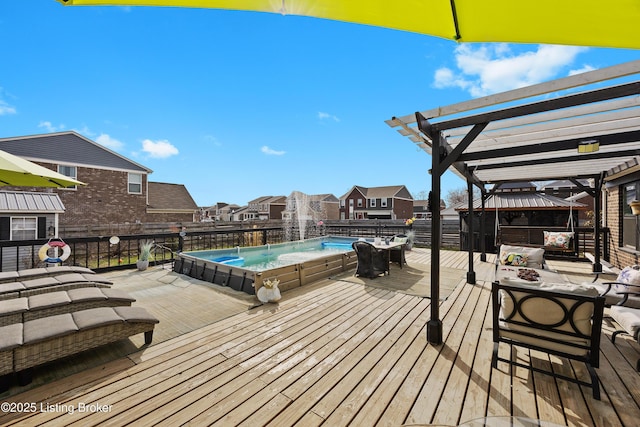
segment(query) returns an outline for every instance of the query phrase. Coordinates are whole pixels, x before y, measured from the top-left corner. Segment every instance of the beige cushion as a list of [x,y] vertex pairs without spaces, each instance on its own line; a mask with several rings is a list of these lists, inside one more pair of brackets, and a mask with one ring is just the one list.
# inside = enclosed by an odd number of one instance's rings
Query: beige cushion
[[75,303],[86,301],[106,300],[108,298],[101,291],[101,289],[96,287],[88,287],[84,288],[71,289],[67,292],[71,301]]
[[25,290],[25,288],[22,282],[7,282],[9,283],[4,283],[0,284],[0,294],[6,294]]
[[26,297],[16,298],[4,300],[0,300],[0,316],[15,314],[24,312],[28,310],[28,301]]
[[117,300],[121,301],[136,302],[135,298],[131,297],[128,293],[124,291],[119,289],[105,288],[95,288],[100,290],[102,294],[111,300]]
[[53,307],[66,305],[72,303],[66,291],[59,291],[58,292],[54,292],[35,295],[28,297],[30,309],[36,309],[46,307]]
[[500,250],[499,257],[501,264],[504,264],[502,260],[507,258],[508,254],[526,254],[527,259],[526,264],[527,267],[536,268],[543,268],[544,262],[544,249],[540,248],[527,247],[521,246],[501,245]]
[[16,280],[19,276],[18,272],[14,271],[8,271],[4,272],[0,272],[0,280],[1,282],[8,281],[12,281]]
[[11,325],[0,327],[0,351],[10,350],[23,344],[23,323],[17,323]]
[[26,289],[33,289],[51,286],[59,285],[60,283],[53,277],[45,277],[41,278],[21,281]]
[[[500,318],[513,314],[510,320],[527,323],[534,322],[541,325],[551,326],[563,321],[565,315],[577,301],[556,296],[553,300],[525,292],[513,291],[511,294],[501,289],[501,307]],[[551,331],[545,331],[535,327],[530,327],[501,322],[501,327],[516,332],[526,332],[534,334],[541,338],[528,337],[506,331],[501,334],[514,340],[576,355],[584,355],[588,351],[579,349],[571,345],[564,345],[560,343],[555,343],[545,338],[551,338],[570,343],[588,345],[590,340],[572,337]],[[543,283],[535,286],[521,286],[525,288],[535,288],[547,290],[551,293],[566,293],[590,296],[599,296],[596,288],[578,285],[561,283],[557,284],[549,283]],[[573,322],[577,330],[588,336],[591,332],[594,304],[582,304],[574,311]],[[514,312],[514,299],[519,300],[525,296],[528,298],[521,305],[521,312]],[[575,332],[570,323],[565,323],[554,328],[560,331]]]
[[628,333],[636,339],[640,339],[640,309],[637,309],[625,306],[612,306],[610,310],[611,317]]
[[28,321],[24,323],[24,345],[71,334],[77,331],[78,329],[70,314],[62,314]]
[[123,307],[114,307],[113,309],[120,317],[126,321],[137,322],[155,323],[159,323],[159,320],[149,313],[143,308],[139,307],[133,307],[125,306]]
[[123,319],[110,307],[101,307],[97,308],[94,308],[71,313],[76,324],[79,330],[83,330],[97,327],[105,325],[115,324],[123,322]]

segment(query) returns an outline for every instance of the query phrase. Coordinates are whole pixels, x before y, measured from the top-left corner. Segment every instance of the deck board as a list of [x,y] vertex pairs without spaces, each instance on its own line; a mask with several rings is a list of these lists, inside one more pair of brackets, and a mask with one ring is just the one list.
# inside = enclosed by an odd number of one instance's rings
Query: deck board
[[[148,286],[136,292],[137,303],[162,316],[161,323],[171,322],[153,345],[100,364],[88,363],[85,369],[64,379],[49,381],[20,393],[4,396],[2,400],[71,405],[95,402],[112,407],[108,413],[54,412],[0,414],[0,425],[179,425],[189,423],[193,425],[354,426],[396,426],[406,423],[433,423],[454,425],[467,420],[490,415],[516,415],[542,419],[566,426],[634,426],[640,418],[640,375],[634,370],[640,347],[630,338],[620,335],[614,345],[609,339],[616,326],[607,318],[603,327],[600,374],[602,401],[592,399],[591,389],[499,361],[497,370],[490,367],[492,348],[490,285],[495,268],[492,254],[485,263],[475,254],[476,284],[467,284],[463,278],[439,308],[443,325],[444,345],[434,346],[426,341],[425,325],[430,317],[430,299],[331,277],[284,293],[281,303],[251,307],[250,303],[238,306],[225,297],[223,316],[202,312],[189,318],[182,301],[174,312],[170,301],[175,299],[176,286],[168,286],[162,273],[156,272],[158,287]],[[500,346],[500,355],[515,357],[522,363],[562,373],[570,377],[588,379],[585,366],[539,352]],[[179,288],[185,300],[194,304],[203,298],[217,295],[215,288],[194,282]],[[445,250],[441,255],[441,266],[466,272],[469,254]],[[590,278],[589,264],[554,262],[554,268],[565,269],[572,278]],[[407,263],[430,264],[431,251],[417,248],[407,253]],[[391,276],[405,281],[403,270],[394,265]]]

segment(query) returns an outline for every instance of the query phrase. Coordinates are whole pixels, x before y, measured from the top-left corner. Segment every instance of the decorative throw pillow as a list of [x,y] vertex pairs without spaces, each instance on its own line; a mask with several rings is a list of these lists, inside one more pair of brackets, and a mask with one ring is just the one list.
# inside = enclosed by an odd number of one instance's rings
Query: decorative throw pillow
[[629,267],[625,267],[619,274],[616,280],[619,283],[635,285],[640,285],[640,266],[636,265]]
[[571,241],[574,236],[574,232],[554,232],[544,231],[544,246],[549,247],[553,247],[563,249],[569,249]]
[[505,265],[518,266],[527,266],[528,256],[527,254],[520,253],[504,252],[501,256],[501,264]]

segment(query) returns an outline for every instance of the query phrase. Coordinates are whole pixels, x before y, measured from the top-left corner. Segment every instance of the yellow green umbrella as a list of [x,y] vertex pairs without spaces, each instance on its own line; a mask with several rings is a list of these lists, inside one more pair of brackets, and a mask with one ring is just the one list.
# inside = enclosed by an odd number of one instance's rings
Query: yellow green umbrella
[[384,27],[431,35],[461,42],[500,42],[557,44],[626,48],[640,48],[640,0],[544,0],[530,1],[506,0],[295,0],[56,0],[65,5],[99,5],[168,6],[255,11],[314,17]]
[[0,186],[33,187],[68,187],[85,184],[81,182],[39,165],[4,151],[0,150]]

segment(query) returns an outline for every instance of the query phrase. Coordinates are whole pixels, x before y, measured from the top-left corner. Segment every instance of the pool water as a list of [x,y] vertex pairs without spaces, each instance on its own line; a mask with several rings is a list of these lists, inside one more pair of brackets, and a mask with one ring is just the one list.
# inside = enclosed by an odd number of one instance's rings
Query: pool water
[[284,266],[301,263],[328,255],[345,253],[352,250],[352,244],[357,238],[331,236],[292,242],[254,247],[239,247],[231,249],[185,252],[185,254],[204,260],[242,268],[255,271],[263,271]]

